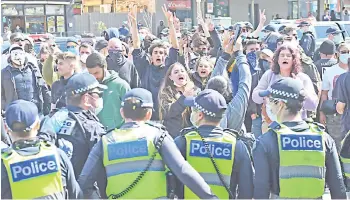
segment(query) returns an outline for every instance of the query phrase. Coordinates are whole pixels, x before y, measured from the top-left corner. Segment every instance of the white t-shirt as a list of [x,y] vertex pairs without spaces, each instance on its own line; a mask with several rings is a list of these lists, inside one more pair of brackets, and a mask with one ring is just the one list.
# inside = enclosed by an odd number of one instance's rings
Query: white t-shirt
[[331,66],[333,67],[326,68],[323,76],[322,85],[322,90],[328,90],[328,99],[331,100],[332,100],[332,93],[336,83],[337,78],[342,74],[348,71],[342,68],[337,64],[338,65]]

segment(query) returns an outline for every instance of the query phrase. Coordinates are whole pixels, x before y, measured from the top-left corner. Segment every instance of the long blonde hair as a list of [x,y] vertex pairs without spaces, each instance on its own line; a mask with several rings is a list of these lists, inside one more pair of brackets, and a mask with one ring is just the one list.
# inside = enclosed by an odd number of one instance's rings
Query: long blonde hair
[[[163,115],[164,111],[168,112],[170,108],[169,104],[170,105],[173,103],[177,101],[176,94],[179,92],[175,89],[177,88],[174,84],[174,83],[170,78],[171,73],[174,67],[178,65],[182,67],[186,70],[186,69],[181,63],[177,62],[172,65],[169,68],[166,73],[163,81],[160,87],[158,95],[159,109],[159,114],[160,120],[163,120]],[[187,73],[187,80],[188,82],[186,84],[191,81],[192,82],[189,76],[189,73],[186,71]]]

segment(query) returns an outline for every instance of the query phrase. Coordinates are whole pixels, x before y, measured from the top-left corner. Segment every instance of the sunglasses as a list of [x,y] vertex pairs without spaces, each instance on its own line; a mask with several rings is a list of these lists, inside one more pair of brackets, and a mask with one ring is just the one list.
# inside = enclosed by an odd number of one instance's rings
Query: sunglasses
[[350,52],[350,51],[341,51],[340,54],[349,54]]
[[23,42],[25,40],[21,38],[16,38],[12,41],[17,42]]
[[77,47],[75,46],[67,46],[66,48],[68,49]]

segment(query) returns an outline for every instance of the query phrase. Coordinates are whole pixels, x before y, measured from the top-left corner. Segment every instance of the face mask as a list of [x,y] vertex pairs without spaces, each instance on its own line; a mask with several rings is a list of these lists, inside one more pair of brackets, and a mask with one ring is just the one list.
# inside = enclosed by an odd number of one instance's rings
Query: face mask
[[341,63],[347,64],[348,62],[349,57],[350,59],[350,54],[340,54],[339,59]]
[[342,38],[340,34],[336,34],[338,35],[334,35],[334,39],[333,40],[335,44],[340,44],[342,42]]
[[144,36],[143,35],[139,35],[139,38],[141,42],[144,40]]
[[261,59],[259,61],[259,66],[262,70],[266,71],[266,70],[270,69],[270,64],[267,60]]
[[195,118],[195,114],[196,113],[192,112],[191,111],[190,120],[193,126],[198,127],[198,125]]
[[166,37],[162,37],[161,40],[167,42],[169,41],[169,38],[165,36]]
[[277,116],[273,113],[270,105],[268,104],[266,104],[266,111],[267,115],[271,120],[272,121],[276,121],[277,123]]
[[102,111],[103,107],[103,98],[99,98],[98,101],[98,107],[94,109],[94,113],[97,115]]
[[88,56],[87,54],[82,54],[80,57],[80,61],[85,64]]
[[74,55],[78,55],[79,53],[77,49],[75,48],[68,48],[67,51],[73,53]]
[[10,58],[13,63],[20,66],[24,65],[25,59],[25,52],[23,50],[17,49],[12,51],[11,50],[10,56],[12,57]]
[[248,65],[249,63],[250,67],[254,69],[255,68],[257,63],[257,59],[256,52],[255,51],[247,53],[246,58],[247,56]]
[[201,56],[206,56],[207,55],[207,51],[205,50],[198,50],[197,53]]

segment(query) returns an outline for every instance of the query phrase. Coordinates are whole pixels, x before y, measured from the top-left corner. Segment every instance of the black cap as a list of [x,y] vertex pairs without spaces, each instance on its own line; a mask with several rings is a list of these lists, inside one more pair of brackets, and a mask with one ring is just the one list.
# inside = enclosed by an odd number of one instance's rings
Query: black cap
[[302,21],[297,27],[299,27],[310,26],[311,24],[310,23],[306,21]]
[[304,87],[301,81],[299,80],[294,79],[294,78],[287,77],[279,80],[272,84],[270,89],[263,91],[259,92],[259,96],[261,97],[265,97],[271,95],[272,98],[284,100],[286,101],[291,100],[298,100],[302,99],[299,97],[304,97]]
[[327,55],[331,55],[336,53],[336,46],[334,42],[330,40],[326,40],[320,45],[319,49],[320,53]]
[[24,40],[24,35],[21,33],[17,32],[12,34],[11,33],[10,40],[11,41],[13,41],[17,39]]
[[188,106],[194,107],[198,109],[206,115],[217,118],[221,118],[225,111],[227,107],[226,101],[224,97],[218,92],[214,90],[210,89],[206,89],[202,91],[194,98],[195,97],[187,97],[185,100],[185,105]]
[[102,49],[107,47],[108,45],[108,41],[103,39],[104,40],[101,40],[97,41],[95,45],[95,49],[96,51],[100,51]]
[[141,88],[134,88],[129,91],[124,95],[122,100],[122,104],[121,104],[123,107],[128,105],[128,103],[126,101],[129,99],[134,98],[140,101],[140,103],[134,106],[138,106],[144,108],[153,108],[154,105],[153,104],[152,93],[149,91],[145,89]]
[[[11,131],[18,132],[27,132],[31,130],[35,124],[36,121],[39,121],[38,109],[36,105],[33,103],[28,101],[22,100],[16,100],[7,106],[5,114],[5,121],[7,126]],[[22,123],[26,126],[20,129],[13,127],[13,124],[16,122]]]
[[279,27],[278,32],[283,32],[286,27],[286,25],[283,25]]
[[275,32],[276,31],[274,26],[270,25],[266,25],[262,31],[266,31]]
[[248,22],[243,22],[243,27],[251,29],[254,29],[252,23]]
[[344,32],[342,31],[337,27],[335,26],[331,27],[330,27],[326,30],[326,34],[338,34]]
[[66,88],[67,96],[72,95],[80,94],[85,93],[94,89],[97,88],[101,90],[107,89],[108,88],[104,85],[99,84],[99,83],[94,76],[88,73],[84,72],[83,73],[79,73],[72,76],[69,80],[66,86]]

